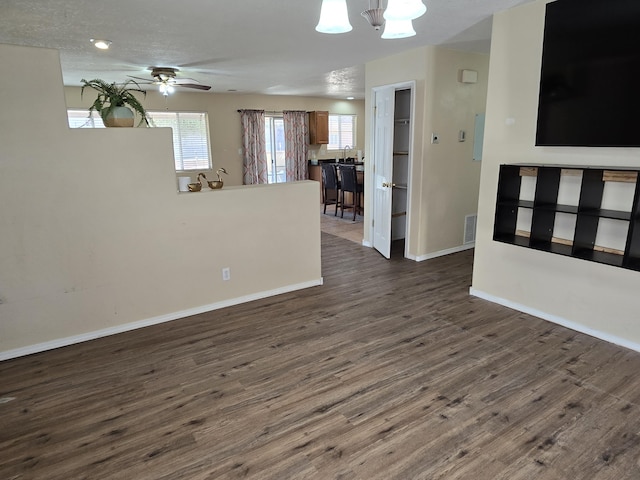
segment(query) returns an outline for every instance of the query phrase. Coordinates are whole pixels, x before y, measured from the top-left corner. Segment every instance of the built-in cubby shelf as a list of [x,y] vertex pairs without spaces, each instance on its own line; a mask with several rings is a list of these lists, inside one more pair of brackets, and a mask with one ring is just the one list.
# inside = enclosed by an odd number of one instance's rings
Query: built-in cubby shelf
[[640,271],[640,185],[638,181],[640,168],[517,164],[503,164],[500,168],[493,237],[496,241],[605,264]]

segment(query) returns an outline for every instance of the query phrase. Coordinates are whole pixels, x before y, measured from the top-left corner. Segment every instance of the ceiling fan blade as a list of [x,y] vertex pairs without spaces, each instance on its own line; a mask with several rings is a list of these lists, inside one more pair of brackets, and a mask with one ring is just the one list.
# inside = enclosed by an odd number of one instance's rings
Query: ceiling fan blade
[[174,78],[170,80],[171,83],[175,85],[185,84],[189,84],[193,83],[195,84],[199,84],[200,82],[194,79],[190,78]]
[[204,85],[198,84],[175,84],[176,87],[181,87],[198,89],[203,90],[210,90],[211,86]]
[[128,77],[129,77],[136,80],[140,80],[146,82],[146,84],[153,84],[158,83],[153,80],[153,79],[137,77],[135,76],[128,75]]

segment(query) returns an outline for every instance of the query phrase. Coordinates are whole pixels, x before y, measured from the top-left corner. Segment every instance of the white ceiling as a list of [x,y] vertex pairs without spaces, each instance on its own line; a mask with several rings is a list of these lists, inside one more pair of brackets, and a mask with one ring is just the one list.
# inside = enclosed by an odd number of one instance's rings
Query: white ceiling
[[[59,48],[65,85],[79,85],[82,78],[121,82],[129,75],[147,77],[151,66],[176,67],[180,69],[179,77],[188,77],[213,87],[210,91],[315,96],[342,98],[349,96],[364,98],[364,63],[405,50],[427,45],[441,45],[465,51],[489,52],[492,13],[533,0],[425,0],[428,10],[426,14],[413,22],[417,35],[409,39],[383,40],[359,13],[369,8],[369,0],[347,0],[352,31],[346,34],[330,35],[317,33],[314,29],[319,17],[321,0],[1,0],[0,5],[0,43]],[[97,50],[90,42],[89,38],[106,39],[114,42],[108,51]]]

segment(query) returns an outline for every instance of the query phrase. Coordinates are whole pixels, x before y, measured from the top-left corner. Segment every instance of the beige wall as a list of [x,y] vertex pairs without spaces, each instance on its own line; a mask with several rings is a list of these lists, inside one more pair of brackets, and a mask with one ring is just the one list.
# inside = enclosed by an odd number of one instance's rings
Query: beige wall
[[[149,92],[145,98],[140,97],[147,110],[204,111],[208,113],[210,131],[211,151],[214,169],[224,166],[229,173],[224,182],[230,185],[242,185],[242,158],[240,153],[241,141],[240,116],[237,109],[263,109],[267,111],[298,110],[326,110],[333,114],[357,114],[357,143],[364,146],[364,100],[335,100],[323,98],[286,96],[256,95],[233,93],[214,93],[192,92],[186,89],[178,89],[175,93],[165,98],[155,90]],[[65,95],[68,108],[88,108],[95,98],[94,91],[86,88],[81,98],[79,87],[65,87]],[[335,152],[327,151],[326,146],[310,146],[311,150],[315,151],[317,158],[335,158]],[[197,172],[191,175],[195,178]]]
[[[434,47],[424,47],[368,63],[366,67],[366,133],[372,128],[372,106],[371,88],[410,81],[416,81],[411,179],[409,256],[418,259],[422,259],[462,247],[465,215],[476,213],[481,163],[472,161],[475,114],[484,113],[487,87],[488,56]],[[461,69],[469,69],[478,71],[478,82],[474,84],[462,84],[458,80]],[[468,136],[465,142],[458,142],[458,130],[464,130]],[[431,144],[432,131],[440,136],[440,144]],[[364,238],[369,241],[371,233],[367,227]],[[371,225],[370,219],[365,218],[365,225]],[[367,181],[369,186],[372,178],[368,176]],[[371,208],[365,208],[365,212],[370,212]]]
[[640,349],[640,317],[635,299],[640,288],[640,274],[633,271],[500,243],[492,241],[499,164],[524,162],[581,165],[640,166],[637,148],[570,148],[534,147],[545,7],[547,1],[539,0],[496,15],[494,19],[490,67],[485,138],[479,202],[479,217],[472,292],[483,297],[524,310],[617,343]]
[[[309,181],[278,185],[227,187],[222,190],[180,194],[176,192],[170,129],[71,129],[67,127],[65,98],[57,51],[0,45],[0,56],[13,77],[0,79],[0,360],[203,311],[238,302],[321,283],[318,183]],[[220,269],[230,267],[232,280],[223,283]],[[286,252],[286,257],[274,255],[274,251]]]

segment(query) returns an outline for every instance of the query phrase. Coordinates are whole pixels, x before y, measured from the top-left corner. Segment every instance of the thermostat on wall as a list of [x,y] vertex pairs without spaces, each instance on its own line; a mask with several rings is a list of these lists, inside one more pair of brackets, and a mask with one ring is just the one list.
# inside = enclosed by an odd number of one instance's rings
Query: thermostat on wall
[[461,80],[459,80],[463,83],[471,83],[469,84],[477,83],[478,76],[478,72],[473,70],[466,70],[466,69],[461,71]]

